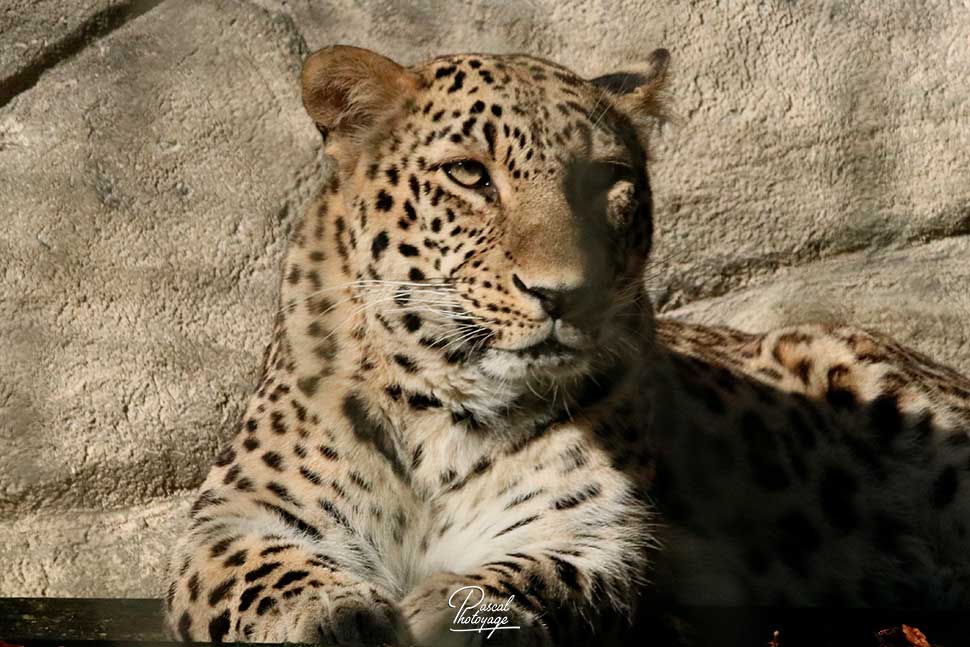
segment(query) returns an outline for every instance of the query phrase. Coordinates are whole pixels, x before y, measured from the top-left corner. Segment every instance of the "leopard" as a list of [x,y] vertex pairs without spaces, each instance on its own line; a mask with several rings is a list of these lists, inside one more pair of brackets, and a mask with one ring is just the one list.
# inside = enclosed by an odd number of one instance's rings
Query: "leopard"
[[220,451],[192,503],[187,527],[174,550],[165,607],[171,632],[181,641],[309,642],[330,645],[549,645],[627,644],[662,605],[915,606],[964,607],[970,604],[970,477],[970,379],[879,332],[833,322],[796,324],[756,333],[657,315],[644,281],[654,237],[651,142],[669,118],[669,51],[659,48],[627,68],[589,79],[551,61],[524,54],[457,54],[405,66],[367,49],[335,44],[308,56],[301,74],[302,104],[323,138],[322,189],[292,230],[282,267],[279,308],[259,378],[231,441]]

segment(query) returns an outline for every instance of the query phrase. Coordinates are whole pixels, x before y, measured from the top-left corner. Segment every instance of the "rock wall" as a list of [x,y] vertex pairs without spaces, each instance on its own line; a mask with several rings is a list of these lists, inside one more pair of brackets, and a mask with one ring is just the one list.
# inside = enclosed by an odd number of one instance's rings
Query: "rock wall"
[[546,56],[589,75],[615,70],[662,45],[673,51],[675,123],[666,126],[656,146],[657,247],[647,279],[658,306],[669,314],[757,329],[801,319],[842,319],[888,330],[912,345],[970,372],[970,74],[970,4],[957,2],[752,1],[656,3],[628,0],[433,1],[131,0],[0,0],[0,444],[0,596],[154,596],[162,593],[168,546],[181,530],[188,496],[233,425],[254,380],[276,305],[277,271],[287,230],[323,177],[317,135],[300,106],[297,77],[303,55],[324,44],[345,43],[374,48],[406,64],[452,50],[521,51]]

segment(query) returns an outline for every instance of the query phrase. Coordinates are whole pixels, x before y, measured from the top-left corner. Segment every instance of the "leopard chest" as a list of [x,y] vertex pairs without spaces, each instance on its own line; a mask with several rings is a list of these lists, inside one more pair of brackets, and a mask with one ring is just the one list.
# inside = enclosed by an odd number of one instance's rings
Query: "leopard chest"
[[433,451],[421,461],[437,479],[430,495],[413,486],[404,490],[384,492],[393,510],[390,521],[371,530],[383,540],[377,548],[395,590],[406,592],[420,580],[439,572],[464,573],[507,558],[508,554],[551,549],[566,536],[638,522],[637,481],[613,466],[614,458],[590,441],[590,426],[569,424],[558,427],[526,445],[479,457],[460,469],[454,469],[455,460],[434,464],[440,456]]

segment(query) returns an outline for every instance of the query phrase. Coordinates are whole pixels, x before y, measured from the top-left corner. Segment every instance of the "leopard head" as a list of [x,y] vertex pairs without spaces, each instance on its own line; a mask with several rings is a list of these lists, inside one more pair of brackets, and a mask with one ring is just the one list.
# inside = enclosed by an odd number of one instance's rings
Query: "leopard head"
[[587,80],[558,65],[531,56],[467,54],[443,57],[407,68],[368,50],[336,45],[316,52],[306,62],[302,73],[303,103],[324,137],[325,149],[334,163],[330,214],[318,242],[304,230],[302,246],[334,260],[326,284],[346,287],[362,338],[383,338],[386,355],[403,356],[422,371],[432,366],[437,377],[469,372],[507,382],[570,380],[639,346],[628,342],[641,335],[650,309],[641,284],[652,236],[651,194],[647,170],[647,133],[662,113],[661,97],[669,58],[665,49],[653,52],[641,68]]

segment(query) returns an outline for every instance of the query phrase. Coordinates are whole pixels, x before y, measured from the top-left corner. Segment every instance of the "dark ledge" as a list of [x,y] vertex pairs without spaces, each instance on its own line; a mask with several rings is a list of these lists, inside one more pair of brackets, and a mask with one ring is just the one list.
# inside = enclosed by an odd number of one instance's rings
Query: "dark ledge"
[[[945,611],[914,609],[880,610],[846,609],[723,608],[684,608],[675,613],[682,618],[686,642],[697,647],[766,647],[771,644],[773,633],[779,631],[779,647],[881,647],[875,634],[880,630],[905,624],[920,629],[934,647],[964,647],[970,643],[970,610]],[[59,645],[65,647],[112,645],[130,647],[174,645],[164,631],[162,601],[151,599],[0,598],[0,644],[43,647]],[[652,640],[649,628],[643,630],[644,643],[654,647],[666,647],[668,640],[655,633]]]
[[126,4],[110,6],[92,16],[73,31],[48,44],[37,57],[8,77],[0,79],[0,108],[5,105],[18,95],[32,88],[48,70],[77,54],[93,42],[103,37],[159,5],[164,0],[134,0]]

